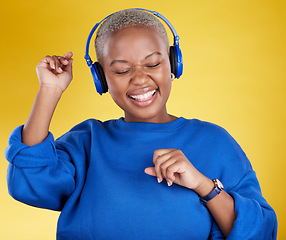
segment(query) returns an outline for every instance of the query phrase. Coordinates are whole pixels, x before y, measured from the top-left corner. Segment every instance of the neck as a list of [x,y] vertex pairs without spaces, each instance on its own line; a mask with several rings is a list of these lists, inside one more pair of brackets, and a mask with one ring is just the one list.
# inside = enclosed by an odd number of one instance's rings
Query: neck
[[178,117],[171,115],[166,112],[166,114],[160,116],[156,116],[149,118],[140,118],[128,115],[129,114],[125,114],[124,121],[127,122],[141,122],[158,123],[165,123],[173,121],[177,119]]

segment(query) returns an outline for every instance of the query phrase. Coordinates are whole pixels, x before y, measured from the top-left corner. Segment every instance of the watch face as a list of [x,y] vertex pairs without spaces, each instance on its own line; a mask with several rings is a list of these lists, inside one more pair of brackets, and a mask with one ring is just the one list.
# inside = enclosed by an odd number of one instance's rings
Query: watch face
[[222,183],[221,184],[220,180],[216,179],[214,181],[218,188],[222,190],[224,187]]

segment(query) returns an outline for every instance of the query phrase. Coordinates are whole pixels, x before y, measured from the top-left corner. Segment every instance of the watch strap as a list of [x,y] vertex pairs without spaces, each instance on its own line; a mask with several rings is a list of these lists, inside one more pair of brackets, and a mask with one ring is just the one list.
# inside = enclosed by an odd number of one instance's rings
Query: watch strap
[[205,204],[210,200],[212,199],[220,193],[223,189],[222,183],[220,187],[217,183],[217,181],[220,181],[216,179],[213,180],[213,181],[215,185],[212,191],[207,195],[203,197],[200,197],[200,201],[204,204]]

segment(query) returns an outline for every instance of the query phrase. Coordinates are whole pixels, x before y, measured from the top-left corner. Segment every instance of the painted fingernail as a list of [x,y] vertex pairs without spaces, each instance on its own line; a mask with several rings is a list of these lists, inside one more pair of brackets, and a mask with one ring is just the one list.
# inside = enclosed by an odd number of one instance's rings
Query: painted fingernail
[[60,72],[63,72],[62,68],[60,67],[58,68]]
[[172,182],[167,181],[167,185],[170,187],[172,184]]
[[161,181],[158,177],[157,179],[158,183],[161,183]]
[[51,68],[54,69],[55,69],[55,64],[52,64]]

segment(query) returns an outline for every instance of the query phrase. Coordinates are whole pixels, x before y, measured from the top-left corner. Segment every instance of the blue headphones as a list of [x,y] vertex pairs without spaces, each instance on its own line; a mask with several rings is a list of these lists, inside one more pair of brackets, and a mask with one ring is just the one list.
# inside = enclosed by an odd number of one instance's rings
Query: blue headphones
[[[87,64],[91,71],[96,89],[99,94],[106,93],[108,90],[108,86],[105,77],[104,72],[101,66],[98,62],[93,63],[89,55],[89,47],[91,39],[95,31],[101,23],[111,16],[118,12],[116,12],[109,15],[102,20],[94,26],[89,35],[87,40],[85,54],[85,58],[87,62]],[[144,9],[140,8],[134,8],[132,9],[146,11],[151,13],[160,18],[166,23],[172,32],[174,36],[174,41],[173,46],[170,46],[170,54],[169,59],[170,57],[171,72],[176,76],[174,77],[178,78],[182,75],[183,69],[182,53],[179,47],[179,39],[180,39],[171,23],[163,16],[157,12]]]

